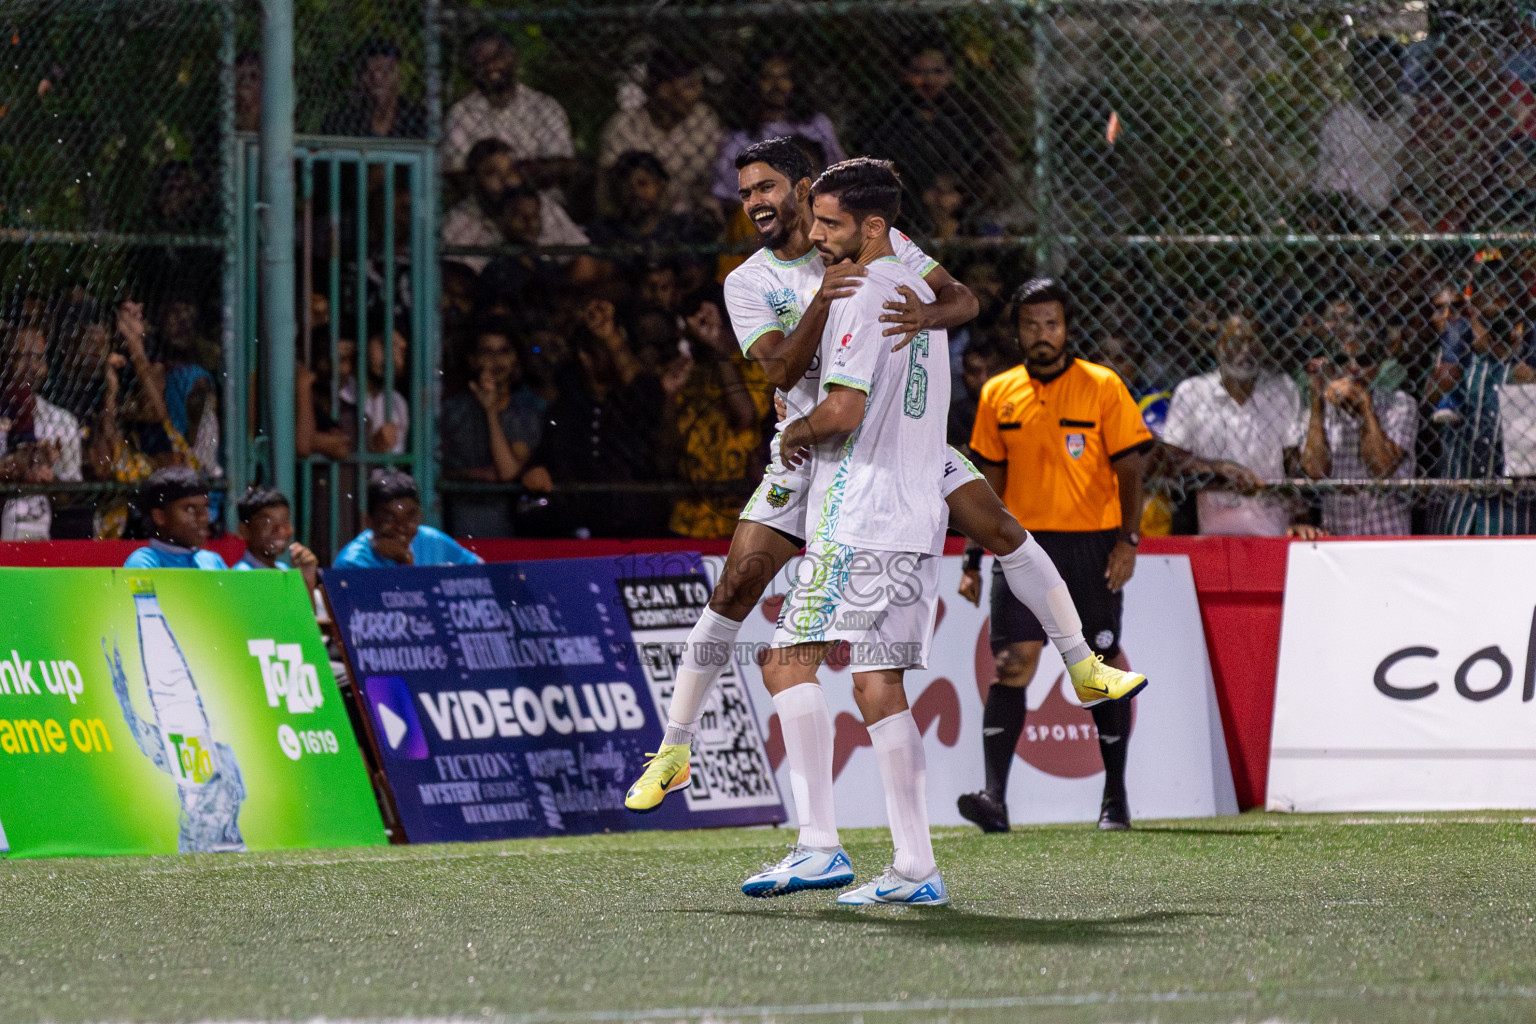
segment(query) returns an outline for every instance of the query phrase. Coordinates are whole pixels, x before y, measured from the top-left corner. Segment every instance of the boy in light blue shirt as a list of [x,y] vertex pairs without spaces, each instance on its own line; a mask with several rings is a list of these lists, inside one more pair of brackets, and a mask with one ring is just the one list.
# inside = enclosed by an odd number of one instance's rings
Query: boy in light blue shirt
[[367,522],[370,527],[344,547],[334,562],[334,568],[384,568],[402,565],[464,565],[483,564],[483,559],[466,549],[440,530],[422,525],[418,489],[410,474],[394,469],[381,469],[370,476],[367,497]]
[[301,573],[310,592],[317,586],[318,560],[311,550],[295,541],[288,499],[281,492],[270,489],[252,489],[237,505],[240,535],[247,545],[245,555],[230,568],[237,570],[279,569],[297,568]]
[[209,485],[201,473],[186,467],[168,467],[152,473],[140,493],[140,506],[148,515],[154,527],[154,535],[148,546],[133,551],[123,565],[128,568],[146,569],[165,568],[186,568],[221,570],[228,568],[218,553],[201,548],[210,537]]

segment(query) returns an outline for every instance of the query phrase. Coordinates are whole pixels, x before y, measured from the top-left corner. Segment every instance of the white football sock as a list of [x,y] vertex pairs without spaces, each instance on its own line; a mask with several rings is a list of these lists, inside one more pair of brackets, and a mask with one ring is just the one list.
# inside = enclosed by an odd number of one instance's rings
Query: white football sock
[[910,709],[883,719],[867,727],[871,739],[884,789],[888,816],[895,850],[894,866],[899,874],[914,881],[924,879],[936,869],[929,829],[929,818],[926,800],[926,764],[921,735]]
[[820,849],[832,849],[840,845],[835,819],[833,787],[834,732],[831,714],[821,687],[814,682],[791,686],[772,697],[779,719],[790,769],[791,790],[800,827],[798,845]]
[[997,559],[1010,590],[1038,619],[1068,667],[1092,657],[1092,652],[1082,634],[1082,624],[1065,582],[1049,556],[1030,534],[1023,544],[1007,555],[998,555]]
[[732,646],[742,624],[706,608],[685,642],[670,703],[666,731],[662,741],[664,745],[691,743],[705,703],[718,676],[732,655]]

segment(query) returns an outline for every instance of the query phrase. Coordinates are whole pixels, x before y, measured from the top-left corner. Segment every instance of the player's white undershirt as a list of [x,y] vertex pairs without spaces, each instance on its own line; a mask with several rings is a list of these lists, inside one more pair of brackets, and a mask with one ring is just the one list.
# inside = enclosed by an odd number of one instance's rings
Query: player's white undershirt
[[[791,261],[780,261],[765,246],[729,274],[724,284],[724,297],[731,322],[744,354],[762,335],[776,330],[790,335],[819,289],[826,268],[814,246],[801,258]],[[802,379],[784,394],[789,420],[808,414],[823,397],[820,389],[821,365],[817,356]],[[920,279],[939,265],[906,236],[894,228],[890,232],[891,244],[898,258]]]

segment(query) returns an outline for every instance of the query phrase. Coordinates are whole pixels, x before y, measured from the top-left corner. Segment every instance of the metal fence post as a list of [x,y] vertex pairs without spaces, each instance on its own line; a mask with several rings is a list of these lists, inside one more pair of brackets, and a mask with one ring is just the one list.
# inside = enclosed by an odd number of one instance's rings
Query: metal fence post
[[220,210],[224,235],[221,333],[224,379],[222,395],[222,445],[228,491],[222,508],[225,528],[234,528],[234,504],[246,486],[248,431],[245,413],[249,374],[243,356],[244,339],[240,336],[238,318],[241,278],[241,228],[239,183],[243,152],[236,138],[234,67],[236,55],[236,22],[233,2],[222,5],[223,17],[220,59],[220,104],[219,130],[225,152],[220,177]]
[[295,290],[294,241],[295,201],[293,155],[294,144],[293,0],[263,0],[263,85],[260,127],[261,153],[261,192],[265,206],[265,229],[262,248],[262,352],[267,365],[266,429],[271,447],[272,485],[288,495],[294,495],[296,450],[294,441],[295,389]]
[[1032,6],[1032,44],[1034,55],[1031,78],[1033,89],[1034,121],[1034,176],[1036,223],[1036,274],[1050,274],[1054,237],[1049,164],[1050,157],[1049,140],[1051,120],[1047,97],[1048,82],[1047,57],[1049,42],[1047,27],[1049,15],[1046,2],[1040,0]]

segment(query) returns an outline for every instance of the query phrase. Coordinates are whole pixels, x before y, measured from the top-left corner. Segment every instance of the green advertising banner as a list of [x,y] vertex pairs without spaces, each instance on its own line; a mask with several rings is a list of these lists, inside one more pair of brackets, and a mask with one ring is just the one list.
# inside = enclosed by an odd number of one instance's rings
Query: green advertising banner
[[0,848],[15,856],[197,852],[384,844],[382,820],[300,576],[297,572],[92,569],[0,569]]

